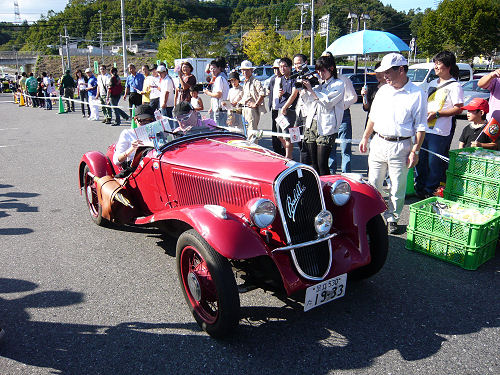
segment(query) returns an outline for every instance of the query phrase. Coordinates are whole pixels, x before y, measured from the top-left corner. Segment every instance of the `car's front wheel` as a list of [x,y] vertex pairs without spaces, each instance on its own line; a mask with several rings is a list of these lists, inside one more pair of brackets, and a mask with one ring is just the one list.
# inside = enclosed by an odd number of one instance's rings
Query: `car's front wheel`
[[349,273],[349,277],[353,279],[362,279],[370,277],[378,273],[385,263],[388,252],[388,235],[386,226],[381,215],[377,215],[368,221],[366,227],[366,232],[371,255],[371,262],[365,266],[359,268]]
[[83,173],[83,186],[87,204],[91,218],[97,225],[101,226],[105,226],[108,222],[102,216],[102,208],[98,200],[96,183],[93,178],[89,173],[90,169],[86,164]]
[[229,261],[214,250],[196,230],[188,230],[179,237],[177,244],[176,256],[178,273],[182,289],[186,300],[193,315],[200,327],[213,337],[219,338],[227,335],[238,326],[240,310],[240,301],[236,282]]

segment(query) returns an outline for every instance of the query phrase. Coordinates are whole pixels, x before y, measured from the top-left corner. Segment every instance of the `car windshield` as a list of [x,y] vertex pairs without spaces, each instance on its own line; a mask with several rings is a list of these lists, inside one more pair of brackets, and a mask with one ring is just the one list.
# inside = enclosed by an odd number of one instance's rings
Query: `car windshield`
[[407,72],[408,79],[409,77],[412,82],[423,82],[427,74],[428,70],[429,69],[408,69],[408,74]]

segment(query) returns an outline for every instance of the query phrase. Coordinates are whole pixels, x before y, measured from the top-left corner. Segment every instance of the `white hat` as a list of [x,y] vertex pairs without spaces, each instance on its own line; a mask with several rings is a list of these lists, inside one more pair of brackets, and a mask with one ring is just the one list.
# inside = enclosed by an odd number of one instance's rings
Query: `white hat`
[[241,70],[250,69],[255,69],[255,68],[249,60],[245,60],[241,63],[240,68]]
[[86,68],[85,71],[85,73],[89,73],[93,71],[89,68]]
[[159,65],[157,68],[157,72],[166,72],[166,67],[162,65]]
[[381,65],[374,71],[377,72],[384,72],[391,68],[391,67],[408,65],[408,61],[401,54],[397,53],[389,53],[382,58]]
[[275,59],[273,64],[273,68],[279,68],[281,59]]

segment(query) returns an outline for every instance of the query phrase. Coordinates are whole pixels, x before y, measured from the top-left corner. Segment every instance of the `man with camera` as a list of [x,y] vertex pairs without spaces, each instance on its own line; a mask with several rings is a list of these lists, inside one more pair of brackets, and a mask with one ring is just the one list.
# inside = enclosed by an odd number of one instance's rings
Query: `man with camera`
[[[295,107],[296,117],[295,126],[299,127],[301,136],[303,134],[304,130],[305,119],[307,115],[303,97],[304,92],[301,84],[296,82],[293,88],[292,93],[280,111],[285,115],[289,107],[295,102]],[[309,69],[307,67],[307,57],[303,54],[296,54],[293,58],[293,63],[294,71],[292,74],[294,78],[301,77],[309,73]],[[300,155],[300,162],[307,164],[311,164],[309,155],[303,146],[302,142],[299,143]]]

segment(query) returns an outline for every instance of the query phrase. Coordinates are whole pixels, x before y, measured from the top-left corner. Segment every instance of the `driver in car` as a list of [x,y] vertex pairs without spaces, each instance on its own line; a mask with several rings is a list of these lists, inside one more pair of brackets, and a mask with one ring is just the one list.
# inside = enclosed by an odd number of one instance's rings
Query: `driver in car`
[[[124,169],[128,167],[133,159],[137,148],[143,145],[142,141],[138,140],[133,129],[124,129],[121,133],[115,147],[115,152],[113,156],[113,163],[116,165],[121,165]],[[134,119],[138,127],[155,121],[154,110],[149,104],[142,104],[137,107]]]
[[178,104],[174,107],[173,113],[178,123],[178,127],[174,131],[175,134],[181,132],[186,133],[194,128],[199,127],[207,127],[212,129],[218,126],[215,121],[211,119],[202,119],[200,114],[196,111],[192,105],[188,102],[183,101]]

